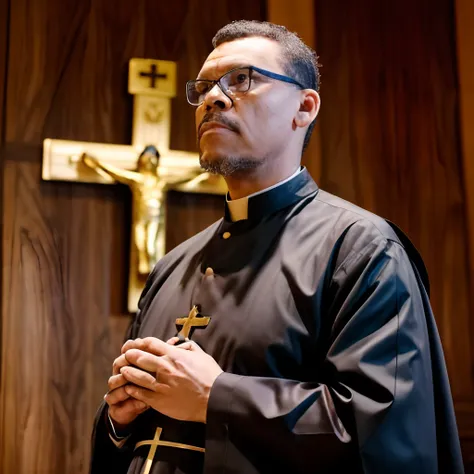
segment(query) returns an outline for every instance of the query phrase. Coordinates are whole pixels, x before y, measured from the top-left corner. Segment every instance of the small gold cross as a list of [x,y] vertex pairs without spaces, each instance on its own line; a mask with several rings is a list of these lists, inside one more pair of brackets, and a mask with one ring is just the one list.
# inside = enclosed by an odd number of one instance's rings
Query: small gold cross
[[155,432],[153,440],[142,441],[136,444],[135,449],[145,445],[149,445],[150,449],[146,460],[142,474],[149,474],[156,452],[158,446],[164,446],[201,452],[205,453],[205,448],[198,447],[174,442],[161,441],[160,438],[162,432],[162,428],[158,427]]
[[178,335],[185,339],[189,338],[190,333],[193,327],[206,327],[209,323],[211,319],[210,317],[201,316],[199,310],[199,306],[194,305],[189,314],[187,318],[180,318],[176,319],[176,325],[181,325],[182,327],[178,334]]

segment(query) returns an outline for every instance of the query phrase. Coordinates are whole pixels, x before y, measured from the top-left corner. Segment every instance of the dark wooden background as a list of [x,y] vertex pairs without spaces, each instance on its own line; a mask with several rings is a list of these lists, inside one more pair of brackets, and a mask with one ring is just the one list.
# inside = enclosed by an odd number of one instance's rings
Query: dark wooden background
[[[196,73],[209,50],[214,31],[233,18],[266,18],[265,0],[218,1],[205,8],[196,0],[155,1],[0,0],[0,167],[2,246],[0,422],[0,472],[7,474],[87,473],[91,421],[128,323],[125,312],[130,198],[126,188],[40,182],[42,141],[45,137],[118,143],[130,143],[132,103],[126,92],[128,60],[132,57],[151,57],[178,61],[178,80],[182,84]],[[469,287],[474,288],[468,268],[468,253],[473,250],[466,228],[466,197],[459,141],[459,105],[455,43],[454,0],[330,0],[315,0],[317,44],[323,66],[322,109],[319,121],[322,163],[313,163],[311,156],[304,158],[310,169],[321,169],[320,186],[395,221],[410,235],[425,259],[432,282],[432,302],[445,350],[466,460],[474,460],[473,326]],[[221,198],[174,194],[169,197],[168,245],[172,247],[222,215]],[[194,117],[182,94],[173,102],[172,148],[194,150]]]

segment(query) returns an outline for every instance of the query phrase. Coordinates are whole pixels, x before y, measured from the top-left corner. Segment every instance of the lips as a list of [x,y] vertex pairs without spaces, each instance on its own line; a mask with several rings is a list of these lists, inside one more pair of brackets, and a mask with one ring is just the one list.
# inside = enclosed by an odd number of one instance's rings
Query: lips
[[206,122],[200,126],[199,133],[199,138],[201,138],[203,134],[207,131],[214,129],[222,129],[231,131],[230,128],[218,122]]

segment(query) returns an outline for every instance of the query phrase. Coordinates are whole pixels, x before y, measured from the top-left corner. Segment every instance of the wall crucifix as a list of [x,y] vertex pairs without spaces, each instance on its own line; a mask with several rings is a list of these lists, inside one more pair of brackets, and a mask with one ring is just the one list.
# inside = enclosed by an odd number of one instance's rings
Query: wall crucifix
[[129,277],[128,308],[131,313],[136,311],[139,296],[149,273],[155,264],[165,254],[166,198],[167,191],[171,189],[185,192],[225,194],[227,189],[223,179],[200,170],[198,154],[170,149],[171,100],[176,94],[176,64],[172,62],[144,59],[131,59],[129,65],[129,77],[128,90],[134,97],[132,145],[116,145],[96,143],[46,139],[43,148],[43,158],[42,179],[49,180],[98,183],[106,184],[123,183],[130,187],[133,201],[132,230]]

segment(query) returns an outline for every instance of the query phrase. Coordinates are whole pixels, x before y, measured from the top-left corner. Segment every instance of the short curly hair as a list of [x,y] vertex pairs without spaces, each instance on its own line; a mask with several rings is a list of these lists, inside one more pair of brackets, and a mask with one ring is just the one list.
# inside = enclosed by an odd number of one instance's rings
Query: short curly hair
[[[215,48],[224,43],[247,37],[263,37],[273,40],[279,44],[282,51],[282,66],[286,74],[292,77],[302,84],[306,88],[313,89],[319,92],[320,84],[320,75],[318,59],[317,55],[313,49],[306,45],[296,33],[291,32],[285,27],[268,22],[264,22],[253,20],[240,20],[229,23],[217,32],[212,41],[213,47]],[[308,128],[304,141],[303,148],[304,152],[309,142],[315,124],[314,120]]]

